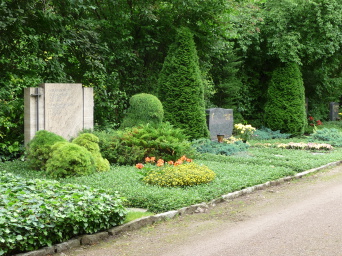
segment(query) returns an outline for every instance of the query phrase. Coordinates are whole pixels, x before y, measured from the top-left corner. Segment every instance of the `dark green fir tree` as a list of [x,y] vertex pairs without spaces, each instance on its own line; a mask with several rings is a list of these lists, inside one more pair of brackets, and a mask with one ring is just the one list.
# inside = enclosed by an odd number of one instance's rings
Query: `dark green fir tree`
[[282,66],[277,68],[273,71],[268,90],[268,98],[265,107],[265,125],[272,130],[280,130],[281,132],[290,133],[296,135],[300,135],[304,133],[307,122],[305,107],[305,95],[303,82],[300,69],[297,63],[287,63]]
[[163,104],[165,120],[170,122],[173,125],[184,130],[184,131],[191,139],[195,139],[204,137],[208,137],[209,133],[206,123],[204,93],[204,86],[201,77],[197,52],[192,32],[187,28],[183,27],[178,30],[177,36],[175,42],[171,45],[158,80],[159,92],[159,98]]

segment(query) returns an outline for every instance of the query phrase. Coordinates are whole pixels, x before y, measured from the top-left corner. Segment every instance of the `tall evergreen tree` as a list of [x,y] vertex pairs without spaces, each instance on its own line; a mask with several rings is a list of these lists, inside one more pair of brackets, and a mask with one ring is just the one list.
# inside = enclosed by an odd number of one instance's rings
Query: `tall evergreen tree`
[[204,97],[204,90],[199,67],[199,63],[195,44],[192,32],[187,28],[183,27],[178,30],[175,42],[171,45],[167,56],[165,59],[162,70],[160,74],[158,83],[159,89],[159,98],[163,104],[164,110],[165,120],[177,127],[184,129],[185,133],[190,136],[190,138],[195,139],[208,136],[208,130],[206,124]]
[[294,63],[288,63],[283,66],[277,68],[273,71],[268,90],[268,99],[265,108],[265,123],[267,127],[273,130],[280,130],[280,131],[297,135],[303,134],[307,122],[305,108],[305,97],[303,81],[298,64]]

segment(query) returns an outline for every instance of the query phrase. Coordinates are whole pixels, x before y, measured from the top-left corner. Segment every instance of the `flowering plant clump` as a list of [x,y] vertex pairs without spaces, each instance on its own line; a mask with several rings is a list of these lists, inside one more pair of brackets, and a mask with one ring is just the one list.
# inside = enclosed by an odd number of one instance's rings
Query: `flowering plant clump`
[[237,138],[233,136],[232,136],[227,139],[223,139],[223,142],[229,144],[233,144],[238,141],[242,141],[242,139],[241,138]]
[[256,129],[250,125],[244,125],[240,123],[234,125],[234,128],[241,139],[246,141],[250,139]]
[[315,120],[314,117],[310,116],[308,118],[308,123],[310,126],[323,125],[323,123],[319,120]]
[[167,161],[167,162],[162,159],[158,159],[157,162],[155,157],[146,157],[145,160],[145,164],[139,163],[134,166],[139,169],[139,172],[138,173],[144,176],[145,176],[149,175],[147,174],[154,170],[161,170],[166,167],[169,166],[177,166],[183,164],[192,162],[193,160],[188,158],[184,155],[176,161]]
[[153,171],[143,178],[146,183],[163,187],[179,187],[192,186],[211,182],[215,178],[216,174],[205,165],[199,165],[193,162],[192,162],[185,165],[184,164],[175,166],[170,165],[160,171]]
[[297,143],[289,142],[291,143],[284,144],[280,144],[279,143],[278,148],[292,149],[311,150],[332,150],[333,148],[330,144],[322,143],[302,143],[304,142]]
[[164,187],[178,187],[191,186],[210,182],[215,178],[216,174],[206,166],[202,165],[195,164],[192,159],[187,158],[186,156],[183,156],[175,162],[171,161],[166,162],[162,159],[159,159],[156,161],[155,157],[149,157],[145,158],[145,164],[140,163],[136,164],[136,168],[138,168],[140,174],[144,176],[142,179],[145,182],[152,185],[156,185]]

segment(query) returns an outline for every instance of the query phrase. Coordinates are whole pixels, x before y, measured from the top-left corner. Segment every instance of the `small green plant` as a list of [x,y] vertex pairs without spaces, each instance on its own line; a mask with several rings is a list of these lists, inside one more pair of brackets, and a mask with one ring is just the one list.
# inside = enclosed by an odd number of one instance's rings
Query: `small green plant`
[[121,128],[132,127],[139,125],[146,124],[156,125],[157,126],[161,124],[163,120],[164,114],[163,106],[159,99],[155,96],[150,94],[143,93],[137,94],[131,97],[130,102],[130,107],[129,107],[121,125]]
[[99,143],[99,139],[96,135],[89,133],[82,133],[76,138],[71,142],[84,147],[93,155],[96,167],[96,170],[99,172],[107,171],[110,169],[110,165],[108,160],[103,158],[100,152],[100,148],[98,144]]
[[32,168],[38,170],[44,170],[45,168],[46,163],[51,156],[52,150],[52,146],[57,142],[66,142],[66,140],[62,137],[54,133],[44,130],[40,130],[39,132],[38,130],[32,140],[28,143],[27,154],[27,158],[30,163]]
[[48,160],[46,164],[46,172],[49,176],[57,178],[62,178],[72,176],[87,175],[96,171],[96,167],[94,158],[92,154],[84,147],[78,145],[74,143],[66,142],[57,142],[51,147],[52,151],[51,156]]
[[235,154],[242,151],[247,151],[249,147],[249,143],[244,143],[240,140],[236,141],[232,143],[228,140],[224,140],[223,144],[216,141],[212,141],[208,139],[204,139],[199,139],[192,142],[192,146],[197,152],[202,153],[207,153],[219,155],[227,155],[227,156]]
[[123,223],[127,212],[123,205],[125,199],[119,196],[117,192],[108,193],[103,190],[91,188],[83,185],[62,184],[56,181],[43,180],[39,179],[25,179],[0,170],[0,255],[14,255],[20,252],[30,251],[61,242],[65,241],[78,235],[95,233]]
[[181,129],[175,128],[168,123],[164,123],[157,127],[148,124],[116,131],[106,134],[108,135],[101,134],[98,138],[107,140],[99,143],[103,155],[110,163],[114,163],[122,165],[132,165],[138,162],[142,162],[146,157],[152,155],[157,158],[161,158],[167,161],[171,160],[174,161],[185,154],[191,156],[194,152],[191,147],[191,145],[186,136]]

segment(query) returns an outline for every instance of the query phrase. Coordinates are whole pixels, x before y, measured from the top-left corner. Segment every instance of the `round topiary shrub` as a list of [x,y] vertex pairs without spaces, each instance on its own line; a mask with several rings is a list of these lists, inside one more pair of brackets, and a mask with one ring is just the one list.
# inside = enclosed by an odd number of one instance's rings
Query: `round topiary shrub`
[[150,124],[158,126],[163,122],[164,112],[162,104],[159,99],[155,96],[150,94],[143,93],[137,94],[131,97],[129,102],[131,107],[129,107],[121,125],[121,128],[132,127],[139,125]]
[[74,176],[87,175],[92,173],[96,171],[96,167],[94,158],[92,154],[84,147],[78,145],[74,143],[66,142],[56,142],[52,147],[52,153],[50,158],[46,164],[46,170],[47,174],[54,178]]
[[83,147],[84,147],[93,155],[97,171],[100,172],[108,171],[110,169],[110,165],[108,160],[103,158],[100,152],[99,142],[99,138],[95,135],[90,133],[82,133],[76,138],[71,142],[74,143]]
[[89,151],[92,153],[99,153],[100,151],[99,144],[98,146],[99,140],[99,139],[96,135],[89,133],[82,133],[76,138],[71,141],[76,144],[84,147]]
[[162,169],[157,169],[153,170],[146,175],[143,179],[143,181],[149,184],[164,187],[179,187],[192,186],[211,182],[215,178],[216,174],[206,166],[197,164],[193,162],[189,163],[175,166],[169,166]]
[[66,142],[66,140],[62,137],[54,133],[44,130],[40,130],[39,132],[38,130],[32,140],[28,143],[27,150],[27,158],[30,164],[33,169],[42,170],[46,169],[45,168],[46,163],[50,157],[52,151],[51,148],[56,142]]

